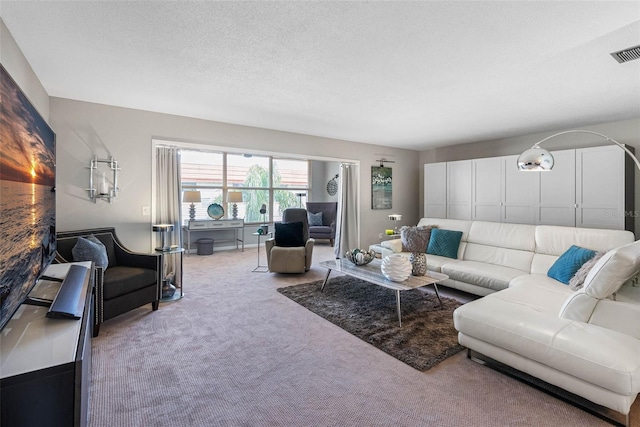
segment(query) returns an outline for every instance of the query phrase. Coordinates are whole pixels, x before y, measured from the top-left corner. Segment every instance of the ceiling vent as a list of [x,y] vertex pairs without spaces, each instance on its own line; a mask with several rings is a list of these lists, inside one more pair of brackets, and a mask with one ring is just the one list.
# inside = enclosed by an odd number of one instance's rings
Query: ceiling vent
[[620,63],[624,63],[632,60],[640,58],[640,45],[616,52],[610,54]]

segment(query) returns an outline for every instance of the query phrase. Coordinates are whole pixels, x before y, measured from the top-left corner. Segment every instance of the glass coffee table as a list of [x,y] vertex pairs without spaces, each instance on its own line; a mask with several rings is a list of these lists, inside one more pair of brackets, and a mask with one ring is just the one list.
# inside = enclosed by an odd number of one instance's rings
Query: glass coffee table
[[391,289],[396,291],[396,302],[398,318],[400,326],[402,326],[401,313],[401,305],[400,292],[430,285],[433,285],[437,297],[442,307],[442,303],[437,286],[437,283],[450,278],[446,274],[430,271],[424,276],[409,276],[404,282],[394,282],[386,278],[381,271],[381,260],[377,259],[372,260],[369,264],[358,266],[346,259],[338,259],[334,260],[320,262],[320,266],[328,269],[326,276],[321,287],[322,292],[329,278],[331,271],[335,270],[349,276],[361,279],[369,283]]

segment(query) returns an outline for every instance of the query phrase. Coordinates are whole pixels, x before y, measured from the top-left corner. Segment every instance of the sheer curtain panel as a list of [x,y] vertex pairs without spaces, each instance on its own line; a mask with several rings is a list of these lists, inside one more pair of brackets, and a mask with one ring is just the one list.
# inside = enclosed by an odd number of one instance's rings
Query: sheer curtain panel
[[[181,226],[182,222],[181,213],[180,150],[176,147],[165,147],[159,146],[156,150],[156,224],[173,224],[173,230],[168,234],[171,245],[177,245],[182,248],[182,231]],[[182,273],[180,263],[175,263],[175,256],[166,256],[165,277],[174,277],[173,283],[175,287],[181,287]]]
[[335,244],[334,252],[337,258],[342,258],[347,250],[359,247],[359,234],[357,192],[357,165],[342,163],[340,167],[339,194],[339,199],[337,217]]

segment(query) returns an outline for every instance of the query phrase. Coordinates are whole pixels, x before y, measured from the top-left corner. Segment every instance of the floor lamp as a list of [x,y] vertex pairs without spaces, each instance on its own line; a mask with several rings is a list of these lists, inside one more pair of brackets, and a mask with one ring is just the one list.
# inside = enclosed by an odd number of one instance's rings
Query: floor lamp
[[543,139],[532,146],[532,148],[527,150],[520,155],[517,160],[517,166],[519,171],[547,171],[552,169],[554,165],[554,159],[550,152],[540,147],[540,144],[548,140],[561,135],[572,133],[585,133],[599,136],[623,149],[632,159],[640,171],[640,162],[628,148],[622,144],[600,133],[586,130],[570,130],[557,133]]

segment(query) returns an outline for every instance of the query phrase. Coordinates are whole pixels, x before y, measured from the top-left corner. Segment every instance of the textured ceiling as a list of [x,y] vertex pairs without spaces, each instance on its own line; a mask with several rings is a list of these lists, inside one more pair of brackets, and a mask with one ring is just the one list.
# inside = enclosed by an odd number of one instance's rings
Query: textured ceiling
[[45,1],[17,2],[1,0],[1,16],[50,96],[79,100],[328,137],[420,150],[444,145],[499,138],[589,124],[640,117],[640,59],[619,65],[609,53],[640,44],[640,1],[572,2],[535,1],[531,2],[434,1],[422,2],[233,2]]

